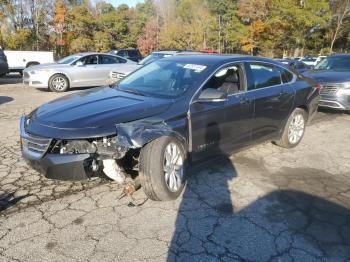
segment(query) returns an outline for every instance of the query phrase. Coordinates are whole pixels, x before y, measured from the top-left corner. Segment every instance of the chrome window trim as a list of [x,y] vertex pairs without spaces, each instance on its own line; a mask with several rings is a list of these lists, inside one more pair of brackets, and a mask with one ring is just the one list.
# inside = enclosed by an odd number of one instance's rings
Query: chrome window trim
[[247,93],[253,91],[266,89],[287,84],[291,84],[295,83],[297,79],[297,75],[293,72],[287,68],[282,67],[269,62],[261,61],[246,61],[243,60],[239,61],[234,61],[227,63],[226,63],[221,66],[216,70],[208,77],[205,80],[196,91],[192,97],[190,101],[189,105],[193,104],[193,100],[194,98],[211,77],[220,70],[227,66],[231,64],[254,63],[266,64],[271,66],[278,67],[282,69],[286,70],[292,74],[293,75],[293,79],[289,82],[285,83],[284,84],[281,77],[281,84],[269,86],[257,89],[249,90],[247,90],[247,76],[246,71],[244,78],[246,86],[246,90],[233,94],[228,95],[228,97],[233,96],[238,94]]
[[[275,85],[273,85],[256,89],[248,90],[245,92],[249,92],[258,90],[262,90],[268,88],[290,84],[295,83],[297,78],[296,74],[289,70],[289,69],[282,67],[278,65],[272,64],[268,62],[263,62],[257,61],[259,62],[255,62],[257,64],[267,64],[267,65],[286,70],[292,74],[293,75],[293,79],[289,82],[285,83],[283,83],[282,74],[281,77],[281,84]],[[246,62],[249,63],[254,63],[254,62]]]

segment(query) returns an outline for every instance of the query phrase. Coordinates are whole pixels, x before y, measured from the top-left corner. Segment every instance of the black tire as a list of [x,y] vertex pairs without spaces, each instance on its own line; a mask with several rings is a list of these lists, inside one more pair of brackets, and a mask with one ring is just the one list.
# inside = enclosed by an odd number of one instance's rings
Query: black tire
[[[68,90],[69,88],[69,81],[67,77],[65,75],[61,74],[56,74],[52,76],[49,81],[49,89],[54,92],[64,92]],[[58,85],[57,81],[63,81],[62,84],[63,85]]]
[[[274,141],[276,145],[286,148],[291,148],[295,147],[299,144],[303,137],[305,132],[305,128],[307,123],[308,113],[304,110],[300,108],[296,108],[291,114],[288,119],[284,128],[281,136],[279,140],[275,141]],[[303,124],[302,133],[298,135],[296,141],[293,140],[295,139],[291,139],[289,135],[290,132],[293,132],[292,128],[294,128],[292,122],[293,121],[297,121],[295,120],[297,116],[301,116],[303,120]],[[299,131],[296,132],[300,132],[300,129]]]
[[[173,200],[177,198],[181,193],[186,183],[186,156],[185,151],[183,146],[176,138],[172,137],[164,136],[153,141],[149,143],[141,149],[140,155],[139,172],[139,176],[141,185],[146,195],[151,199],[157,201],[164,201]],[[173,145],[172,142],[176,145],[180,152],[182,159],[183,166],[182,179],[177,181],[181,181],[181,185],[179,186],[177,191],[171,191],[166,181],[164,168],[165,162],[165,151],[168,146]]]
[[0,75],[1,79],[2,77],[6,77],[7,73],[3,73],[1,74]]

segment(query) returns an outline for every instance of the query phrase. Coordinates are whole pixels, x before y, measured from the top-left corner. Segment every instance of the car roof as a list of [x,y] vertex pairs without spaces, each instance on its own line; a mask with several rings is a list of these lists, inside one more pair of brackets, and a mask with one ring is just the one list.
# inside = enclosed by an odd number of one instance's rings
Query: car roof
[[151,53],[154,54],[172,54],[173,55],[178,53],[181,51],[174,51],[168,50],[170,51],[155,51]]
[[187,63],[192,64],[211,65],[222,64],[233,62],[239,62],[243,60],[245,61],[266,62],[277,65],[281,65],[282,64],[272,59],[260,57],[243,55],[231,55],[209,54],[199,54],[197,55],[186,55],[182,56],[180,55],[163,58],[162,61],[175,61]]
[[[105,54],[107,53],[92,52],[81,52],[79,53],[74,54],[72,55],[79,56],[94,55],[107,55]],[[112,55],[114,54],[106,54],[108,55]]]
[[350,57],[350,53],[337,53],[335,54],[330,55],[333,57]]
[[73,55],[78,57],[80,59],[82,57],[89,55],[105,55],[117,57],[121,59],[131,61],[131,60],[121,56],[113,54],[114,53],[107,53],[91,52],[83,52],[74,54]]
[[116,55],[112,53],[107,53],[91,52],[83,52],[75,54],[72,55],[83,57],[81,56],[92,55],[106,55],[118,57],[124,59],[128,60],[127,59],[127,58]]
[[167,54],[171,55],[186,54],[202,54],[202,52],[195,51],[189,50],[161,50],[159,51],[155,51],[151,53],[154,54],[152,53],[159,54]]
[[138,50],[140,49],[134,48],[124,48],[120,49],[113,49],[110,51],[116,51],[114,52],[123,51]]

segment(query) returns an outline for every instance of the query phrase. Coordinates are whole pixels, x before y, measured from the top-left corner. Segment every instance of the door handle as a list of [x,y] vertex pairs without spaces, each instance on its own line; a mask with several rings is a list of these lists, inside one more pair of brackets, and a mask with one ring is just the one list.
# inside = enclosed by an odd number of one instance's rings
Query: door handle
[[285,90],[281,90],[280,93],[282,95],[287,94],[287,91]]

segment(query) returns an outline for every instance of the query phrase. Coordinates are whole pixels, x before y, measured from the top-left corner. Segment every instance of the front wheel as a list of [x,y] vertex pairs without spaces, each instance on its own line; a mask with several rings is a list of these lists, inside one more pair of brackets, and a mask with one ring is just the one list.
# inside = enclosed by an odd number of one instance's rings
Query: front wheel
[[282,134],[279,140],[274,142],[278,145],[285,148],[292,148],[298,145],[300,142],[305,132],[305,130],[307,119],[307,112],[304,110],[300,108],[296,108],[289,117]]
[[54,92],[64,92],[68,90],[69,88],[69,82],[66,76],[65,76],[61,74],[57,74],[53,76],[52,76],[49,81],[49,89]]
[[140,155],[140,160],[139,173],[141,185],[145,193],[150,199],[158,201],[164,201],[176,199],[182,192],[186,182],[185,171],[185,159],[186,155],[183,146],[176,138],[165,136],[148,143],[145,147],[142,148]]

